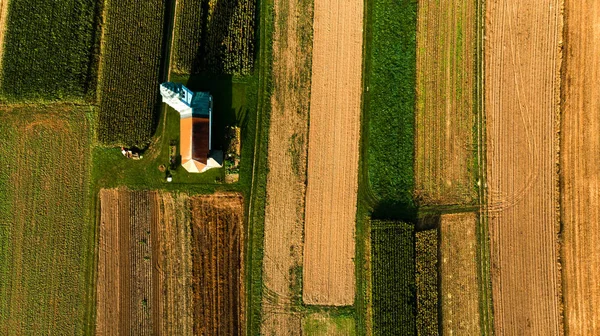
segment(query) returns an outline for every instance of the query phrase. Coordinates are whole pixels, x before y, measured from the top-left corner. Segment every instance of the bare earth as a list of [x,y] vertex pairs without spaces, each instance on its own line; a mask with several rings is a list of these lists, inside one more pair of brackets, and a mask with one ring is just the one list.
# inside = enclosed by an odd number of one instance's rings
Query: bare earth
[[561,59],[560,49],[562,25],[560,0],[495,1],[487,1],[486,25],[485,80],[486,89],[485,102],[487,125],[487,158],[488,208],[491,254],[491,269],[495,335],[562,335],[561,289],[559,260],[558,179],[557,165],[558,157],[559,70]]
[[443,214],[440,221],[440,255],[441,291],[442,325],[443,335],[480,335],[479,292],[477,274],[477,256],[476,215],[473,213]]
[[8,6],[9,0],[0,0],[0,65],[1,67],[3,56],[3,51],[5,35],[7,22],[8,8]]
[[355,283],[353,258],[355,254],[354,235],[356,210],[361,104],[362,80],[363,0],[316,0],[314,10],[313,58],[308,157],[303,280],[303,299],[306,304],[337,305],[350,305],[354,303]]
[[563,227],[563,278],[566,324],[566,330],[569,335],[600,335],[600,289],[598,277],[600,273],[600,167],[600,96],[598,92],[598,83],[600,79],[600,67],[598,63],[600,56],[600,2],[592,0],[566,2],[565,21],[566,36],[565,47],[566,62],[564,72],[561,157],[562,187],[562,196],[561,203]]
[[276,0],[274,4],[275,24],[273,47],[273,90],[271,98],[271,115],[269,137],[269,173],[267,179],[267,202],[265,213],[263,274],[264,286],[261,333],[265,335],[299,335],[301,330],[301,316],[291,310],[293,295],[300,295],[292,291],[291,286],[301,280],[294,277],[294,268],[302,265],[302,240],[305,188],[309,98],[310,94],[310,68],[312,44],[310,38],[312,34],[312,6],[307,8],[304,0]]
[[417,93],[415,138],[416,142],[415,170],[416,194],[421,204],[458,204],[473,203],[477,198],[474,175],[475,151],[474,135],[475,117],[475,46],[476,4],[475,0],[452,0],[430,1],[420,0],[419,5],[417,35]]

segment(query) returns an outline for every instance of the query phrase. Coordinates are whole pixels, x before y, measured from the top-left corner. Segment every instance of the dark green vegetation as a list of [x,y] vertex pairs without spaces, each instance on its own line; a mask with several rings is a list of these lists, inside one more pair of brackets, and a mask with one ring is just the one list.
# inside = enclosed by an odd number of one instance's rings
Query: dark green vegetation
[[373,291],[372,295],[373,313],[373,335],[415,335],[415,254],[414,229],[413,225],[400,222],[378,221],[372,221],[371,241],[372,247],[372,275]]
[[416,322],[418,335],[427,335],[429,336],[438,335],[438,237],[438,232],[435,228],[431,230],[421,231],[416,233],[416,281],[417,309]]
[[99,5],[97,0],[10,0],[3,55],[1,89],[3,98],[10,101],[67,99],[72,100],[82,100],[86,98],[93,98],[96,80],[95,76],[97,67],[95,51],[99,32],[96,28],[95,17]]
[[2,161],[0,168],[0,335],[65,335],[88,334],[93,323],[93,307],[94,231],[92,205],[93,194],[90,188],[91,109],[62,105],[54,105],[46,107],[1,108],[0,113],[0,155]]
[[415,97],[416,55],[416,34],[417,0],[372,0],[367,2],[366,48],[364,73],[365,77],[364,107],[363,122],[368,123],[368,127],[363,134],[367,138],[362,145],[366,147],[366,163],[368,167],[368,177],[372,192],[378,201],[373,214],[374,218],[391,218],[414,219],[412,193],[414,186],[414,119]]
[[99,140],[105,144],[143,147],[147,146],[154,132],[158,117],[159,92],[158,88],[161,80],[161,64],[163,45],[163,34],[166,11],[165,0],[127,1],[107,0],[106,23],[104,39],[102,70],[100,80],[100,108],[98,134]]
[[252,70],[254,61],[255,45],[256,0],[179,0],[175,28],[174,70],[179,73],[197,74],[202,73],[240,75],[249,75]]

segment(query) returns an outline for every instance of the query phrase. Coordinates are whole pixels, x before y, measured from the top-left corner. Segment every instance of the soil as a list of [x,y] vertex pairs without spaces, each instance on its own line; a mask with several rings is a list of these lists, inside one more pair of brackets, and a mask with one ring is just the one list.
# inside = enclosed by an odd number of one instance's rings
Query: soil
[[417,32],[417,102],[416,106],[415,149],[415,194],[421,204],[471,204],[477,200],[474,175],[475,153],[474,131],[475,123],[475,46],[476,4],[475,0],[419,1]]
[[600,79],[598,60],[600,56],[600,1],[565,1],[565,58],[563,73],[563,107],[561,131],[561,153],[562,193],[561,198],[563,251],[563,276],[566,330],[570,335],[600,335],[600,288],[598,284],[598,275],[600,271],[600,174],[600,113],[600,97],[597,86]]
[[314,6],[314,20],[313,53],[307,179],[305,223],[305,240],[303,274],[303,300],[307,304],[342,306],[353,304],[355,292],[355,276],[353,259],[355,255],[354,235],[357,197],[362,81],[363,9],[364,1],[356,0],[316,0]]
[[442,215],[440,221],[440,268],[442,327],[443,335],[481,335],[479,306],[479,292],[477,272],[477,241],[476,232],[477,218],[474,212]]
[[265,211],[263,274],[264,288],[261,333],[265,335],[299,335],[301,328],[301,317],[292,311],[292,303],[299,294],[293,289],[295,281],[293,270],[302,264],[302,243],[306,173],[308,117],[312,47],[312,6],[307,7],[307,1],[297,0],[276,0],[274,3],[275,27],[273,39],[273,90],[271,98],[271,115],[270,119],[267,188],[267,203]]
[[526,1],[490,1],[486,3],[485,93],[487,156],[487,210],[490,235],[491,270],[495,333],[499,335],[558,335],[563,333],[558,235],[559,230],[558,205],[558,126],[562,25],[560,0],[530,0]]
[[243,232],[243,201],[241,196],[236,195],[206,196],[192,197],[190,201],[192,216],[192,246],[193,276],[192,285],[194,293],[194,334],[201,335],[243,335],[245,327],[244,318],[244,291],[242,242],[244,241]]

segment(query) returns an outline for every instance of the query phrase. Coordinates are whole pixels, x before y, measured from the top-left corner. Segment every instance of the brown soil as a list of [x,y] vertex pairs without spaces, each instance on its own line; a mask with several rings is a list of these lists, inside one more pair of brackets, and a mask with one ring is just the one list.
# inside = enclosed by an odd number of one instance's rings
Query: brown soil
[[417,89],[416,122],[415,193],[421,204],[458,204],[473,203],[477,198],[474,179],[475,147],[474,139],[475,113],[474,96],[475,86],[475,46],[476,4],[475,0],[461,0],[423,1],[419,2],[417,36]]
[[442,325],[443,335],[481,335],[479,307],[479,292],[477,272],[477,242],[476,231],[477,219],[475,213],[463,213],[442,215],[440,222],[440,264],[441,292]]
[[261,332],[265,335],[290,335],[299,334],[301,329],[301,318],[291,310],[292,300],[296,294],[292,289],[294,282],[293,269],[302,263],[302,240],[306,170],[308,118],[312,45],[312,6],[306,5],[311,1],[295,0],[274,0],[275,26],[273,41],[273,90],[271,98],[271,111],[269,137],[269,173],[267,179],[267,204],[265,212],[263,275],[264,289]]
[[491,270],[495,333],[499,335],[562,335],[561,296],[558,235],[559,230],[558,207],[557,139],[561,53],[560,49],[562,24],[560,0],[513,1],[487,1],[486,29],[485,72],[486,89],[485,102],[487,130],[487,194],[491,255]]
[[0,69],[2,64],[5,35],[7,23],[9,0],[0,0]]
[[562,189],[561,205],[563,228],[563,275],[566,329],[569,335],[600,335],[600,286],[598,286],[598,275],[600,271],[600,172],[600,113],[600,96],[597,91],[600,78],[598,62],[600,55],[600,1],[565,1],[565,16],[566,42],[564,72],[561,155]]
[[354,258],[355,250],[354,236],[357,194],[362,80],[363,1],[316,0],[314,6],[313,54],[306,200],[304,264],[303,271],[303,301],[308,304],[331,305],[353,305],[355,290]]
[[243,234],[243,202],[241,196],[234,195],[226,196],[196,196],[190,199],[192,215],[192,243],[193,277],[192,285],[194,293],[194,334],[201,335],[243,335],[245,326],[244,321],[244,291],[242,243],[244,239]]
[[97,294],[97,316],[96,333],[100,335],[118,335],[129,332],[139,335],[149,335],[158,334],[159,321],[155,320],[158,314],[154,314],[159,299],[155,297],[153,290],[156,286],[153,282],[153,267],[151,227],[156,217],[155,212],[156,192],[128,191],[124,189],[100,190],[100,237]]

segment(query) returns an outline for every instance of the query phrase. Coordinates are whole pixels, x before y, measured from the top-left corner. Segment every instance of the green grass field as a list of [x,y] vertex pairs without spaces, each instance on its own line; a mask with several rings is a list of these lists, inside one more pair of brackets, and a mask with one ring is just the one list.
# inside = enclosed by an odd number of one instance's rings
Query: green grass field
[[63,105],[46,107],[3,108],[0,112],[0,196],[0,286],[0,335],[88,334],[93,311],[94,230],[90,184],[91,128],[92,113],[90,108],[79,108]]
[[365,68],[364,116],[363,120],[368,123],[365,141],[369,182],[372,190],[379,203],[373,216],[387,218],[408,218],[411,214],[404,214],[413,207],[414,169],[413,165],[414,151],[414,122],[416,59],[416,32],[417,0],[372,0],[367,2],[367,12]]
[[372,293],[373,315],[373,335],[415,335],[415,255],[414,226],[402,222],[380,221],[371,221],[372,280],[373,286]]
[[10,0],[2,64],[1,94],[4,100],[12,101],[49,100],[63,99],[80,101],[94,96],[97,67],[95,49],[99,32],[96,26],[96,15],[99,0]]

